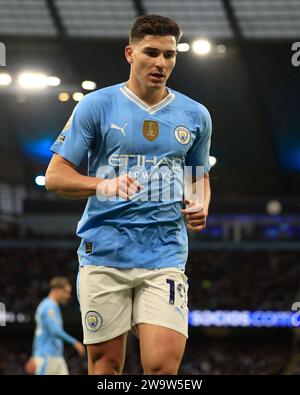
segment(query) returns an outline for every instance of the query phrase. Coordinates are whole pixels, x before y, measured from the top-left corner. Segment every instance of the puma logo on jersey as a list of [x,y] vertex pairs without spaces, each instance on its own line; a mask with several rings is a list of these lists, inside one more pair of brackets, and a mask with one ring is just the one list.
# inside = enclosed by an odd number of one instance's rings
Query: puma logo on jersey
[[123,127],[121,127],[115,124],[111,124],[110,127],[111,129],[115,129],[120,130],[123,134],[125,137],[125,129],[128,125],[126,122]]

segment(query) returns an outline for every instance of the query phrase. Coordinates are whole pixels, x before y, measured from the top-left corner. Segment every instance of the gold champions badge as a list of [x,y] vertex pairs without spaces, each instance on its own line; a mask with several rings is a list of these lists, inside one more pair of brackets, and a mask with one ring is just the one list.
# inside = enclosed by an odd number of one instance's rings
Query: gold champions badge
[[159,134],[159,131],[158,122],[151,120],[145,120],[143,124],[143,134],[146,139],[150,141],[156,140]]

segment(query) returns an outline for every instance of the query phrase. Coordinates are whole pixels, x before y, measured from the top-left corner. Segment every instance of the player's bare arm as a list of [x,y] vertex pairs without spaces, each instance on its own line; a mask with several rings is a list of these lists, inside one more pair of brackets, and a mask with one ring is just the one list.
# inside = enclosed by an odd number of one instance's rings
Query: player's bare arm
[[76,169],[75,165],[64,158],[57,154],[54,154],[47,169],[46,176],[46,187],[48,191],[54,192],[60,196],[68,198],[84,198],[95,195],[97,193],[105,197],[119,196],[125,199],[128,199],[142,187],[134,178],[126,174],[116,178],[107,180],[107,179],[85,176],[79,173]]
[[97,186],[100,181],[94,177],[91,177],[82,175],[78,172],[73,164],[57,154],[54,154],[48,166],[46,173],[45,185],[47,190],[54,192],[60,196],[74,198],[83,198],[95,195]]

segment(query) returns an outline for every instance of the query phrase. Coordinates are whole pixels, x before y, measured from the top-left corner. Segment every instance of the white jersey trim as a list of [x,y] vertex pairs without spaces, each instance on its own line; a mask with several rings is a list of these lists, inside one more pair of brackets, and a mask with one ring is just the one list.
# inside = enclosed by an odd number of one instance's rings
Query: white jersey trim
[[125,85],[120,88],[121,92],[132,101],[134,102],[140,107],[144,110],[150,113],[151,115],[160,110],[169,104],[175,98],[175,94],[174,93],[170,93],[160,102],[159,103],[152,106],[149,106],[144,102],[137,96],[128,88]]

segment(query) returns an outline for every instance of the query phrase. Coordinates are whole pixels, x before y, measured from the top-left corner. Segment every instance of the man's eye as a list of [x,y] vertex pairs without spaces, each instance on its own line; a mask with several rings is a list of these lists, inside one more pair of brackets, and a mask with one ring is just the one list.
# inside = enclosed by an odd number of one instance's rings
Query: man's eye
[[147,51],[146,53],[148,56],[155,57],[159,55],[154,51]]

